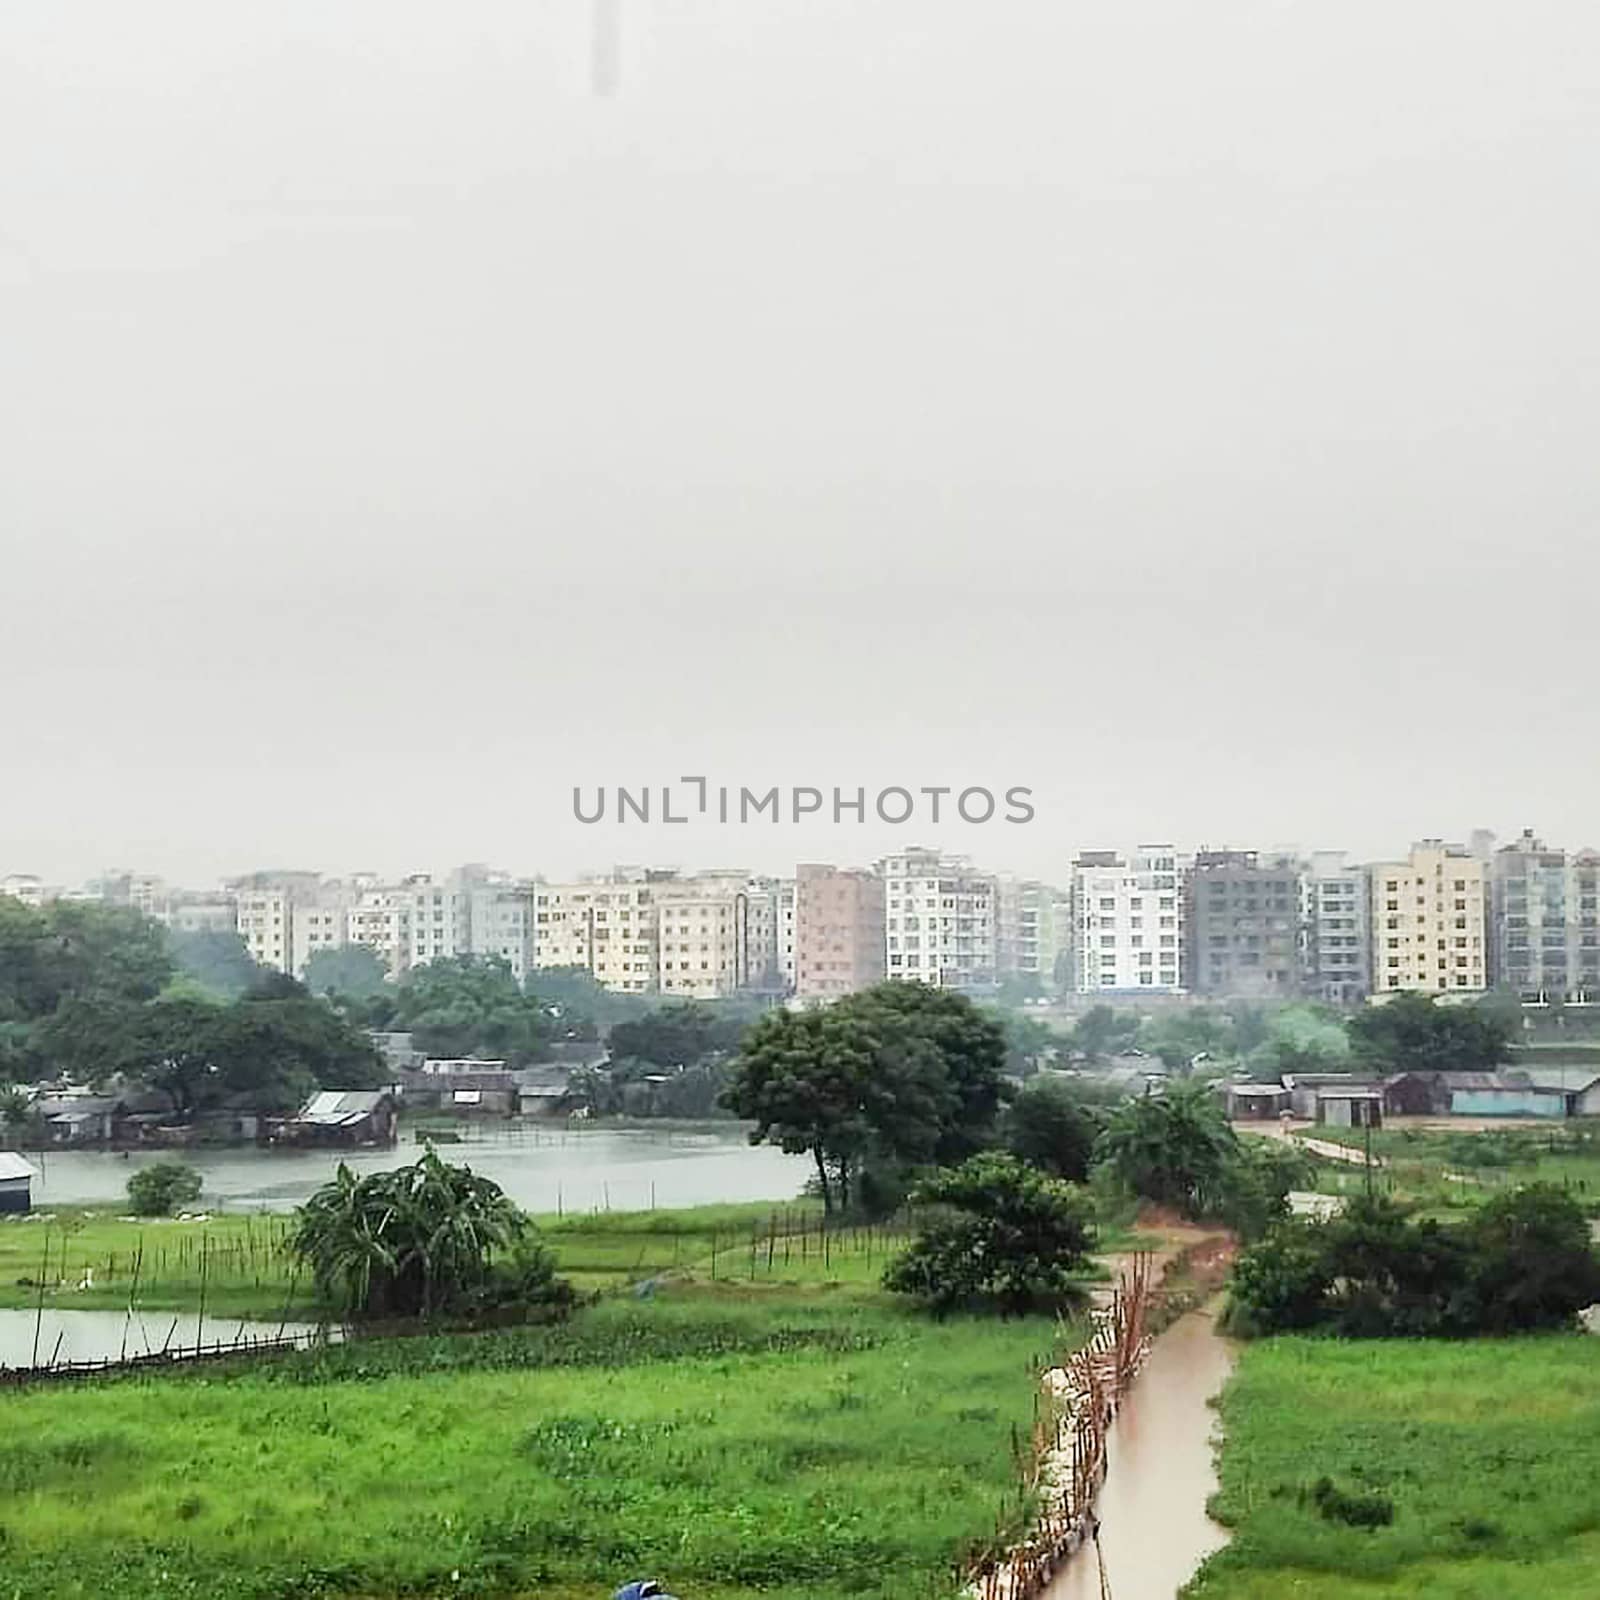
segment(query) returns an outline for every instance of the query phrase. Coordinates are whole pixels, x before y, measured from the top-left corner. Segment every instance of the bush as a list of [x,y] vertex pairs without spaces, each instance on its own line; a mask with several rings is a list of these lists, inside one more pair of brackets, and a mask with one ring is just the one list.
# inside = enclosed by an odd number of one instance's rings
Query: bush
[[135,1172],[127,1182],[127,1192],[132,1213],[142,1216],[168,1216],[192,1203],[201,1193],[202,1181],[199,1172],[183,1163],[175,1161],[158,1161]]
[[1231,1329],[1246,1334],[1323,1327],[1347,1337],[1453,1336],[1569,1326],[1580,1309],[1600,1300],[1600,1270],[1581,1208],[1562,1191],[1546,1186],[1532,1186],[1488,1201],[1464,1222],[1450,1224],[1414,1219],[1403,1206],[1382,1197],[1353,1200],[1344,1214],[1322,1221],[1282,1222],[1240,1257],[1233,1272],[1228,1319]]
[[913,1191],[913,1202],[937,1208],[921,1227],[911,1247],[887,1269],[882,1282],[893,1291],[923,1298],[942,1311],[963,1305],[996,1307],[1010,1313],[1059,1303],[1071,1293],[1071,1272],[1083,1263],[1095,1243],[1091,1203],[1082,1191],[1049,1177],[1009,1154],[991,1152],[967,1159],[959,1168],[941,1172]]

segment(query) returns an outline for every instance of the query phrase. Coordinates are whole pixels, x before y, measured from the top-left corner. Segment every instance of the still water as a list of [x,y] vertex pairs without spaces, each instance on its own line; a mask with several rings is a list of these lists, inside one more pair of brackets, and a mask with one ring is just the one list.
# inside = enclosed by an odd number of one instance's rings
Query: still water
[[[1206,1500],[1217,1488],[1212,1445],[1215,1416],[1208,1403],[1221,1389],[1235,1362],[1232,1346],[1218,1334],[1210,1312],[1186,1314],[1157,1340],[1114,1422],[1108,1440],[1108,1475],[1097,1501],[1101,1552],[1110,1591],[1120,1600],[1171,1600],[1205,1557],[1227,1543],[1228,1532],[1205,1515]],[[1102,1600],[1094,1545],[1085,1545],[1045,1591],[1045,1600]]]
[[[0,1310],[0,1367],[44,1366],[57,1362],[99,1360],[140,1355],[167,1347],[195,1346],[198,1334],[204,1347],[234,1343],[241,1335],[258,1339],[279,1338],[279,1325],[208,1318],[202,1326],[194,1313],[104,1311],[55,1311],[47,1308],[40,1314],[26,1309]],[[282,1338],[310,1339],[317,1330],[310,1324],[283,1323]]]
[[[441,1157],[495,1180],[518,1205],[535,1212],[639,1209],[767,1199],[779,1201],[797,1196],[811,1169],[807,1161],[766,1146],[752,1146],[738,1127],[664,1131],[520,1127],[470,1143],[438,1147]],[[203,1174],[200,1207],[216,1210],[290,1210],[333,1176],[341,1160],[359,1175],[410,1163],[422,1152],[407,1133],[395,1149],[344,1151],[271,1150],[252,1147],[184,1152],[181,1157]],[[129,1174],[142,1164],[173,1153],[30,1152],[28,1158],[40,1174],[32,1186],[35,1206],[122,1202]]]

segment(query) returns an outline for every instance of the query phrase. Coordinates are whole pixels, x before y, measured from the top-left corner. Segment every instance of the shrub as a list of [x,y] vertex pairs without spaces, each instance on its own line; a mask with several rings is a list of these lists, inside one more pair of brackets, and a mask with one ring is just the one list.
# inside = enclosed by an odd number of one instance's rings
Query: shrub
[[888,1289],[925,1299],[941,1310],[963,1305],[987,1305],[1011,1312],[1061,1302],[1071,1291],[1071,1272],[1083,1263],[1094,1243],[1091,1204],[1083,1191],[1049,1177],[1009,1154],[991,1152],[967,1159],[960,1167],[939,1173],[912,1192],[915,1203],[937,1208],[921,1227],[911,1247],[887,1269],[883,1281]]
[[1600,1272],[1581,1208],[1561,1190],[1535,1185],[1488,1201],[1465,1221],[1450,1224],[1414,1219],[1403,1206],[1382,1197],[1353,1200],[1344,1214],[1324,1221],[1284,1221],[1240,1257],[1233,1272],[1228,1319],[1233,1330],[1250,1335],[1322,1326],[1348,1337],[1468,1335],[1567,1326],[1584,1306],[1600,1301]]
[[128,1180],[127,1192],[131,1210],[139,1216],[168,1216],[193,1202],[201,1192],[202,1180],[199,1172],[183,1163],[175,1161],[158,1161],[135,1172]]

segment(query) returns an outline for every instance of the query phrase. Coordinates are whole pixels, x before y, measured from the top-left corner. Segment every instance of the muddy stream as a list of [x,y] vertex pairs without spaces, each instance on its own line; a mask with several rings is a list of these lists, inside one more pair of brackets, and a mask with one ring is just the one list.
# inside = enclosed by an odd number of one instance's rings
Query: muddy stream
[[[1228,1533],[1206,1515],[1206,1500],[1217,1488],[1212,1446],[1215,1415],[1208,1402],[1220,1391],[1236,1359],[1232,1345],[1215,1330],[1216,1302],[1211,1308],[1186,1314],[1156,1340],[1111,1429],[1108,1441],[1108,1474],[1096,1504],[1108,1592],[1118,1600],[1171,1600],[1205,1557],[1227,1543]],[[1085,1544],[1043,1592],[1047,1600],[1101,1600],[1101,1581],[1093,1544]]]

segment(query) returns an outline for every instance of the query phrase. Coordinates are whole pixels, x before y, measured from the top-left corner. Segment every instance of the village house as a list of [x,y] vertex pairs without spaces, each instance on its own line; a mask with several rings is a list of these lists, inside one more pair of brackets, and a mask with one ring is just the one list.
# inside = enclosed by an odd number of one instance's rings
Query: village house
[[353,1091],[330,1090],[314,1094],[295,1116],[270,1125],[269,1138],[274,1142],[299,1145],[326,1146],[382,1146],[397,1143],[397,1107],[394,1095],[387,1090]]
[[28,1214],[31,1209],[31,1183],[36,1174],[35,1169],[21,1156],[11,1152],[0,1152],[0,1214]]

